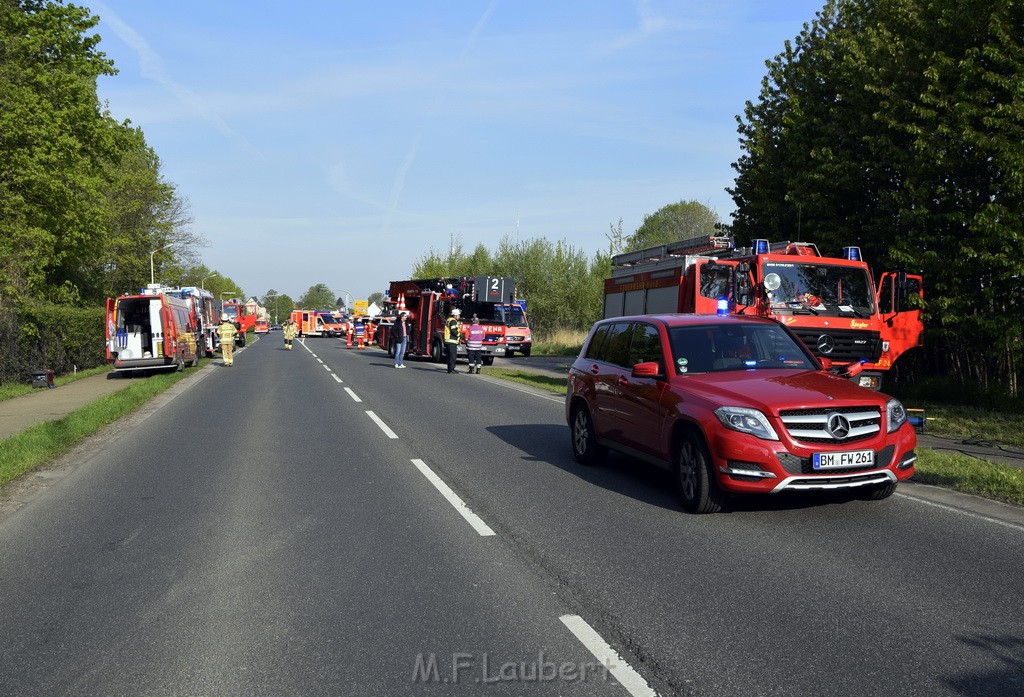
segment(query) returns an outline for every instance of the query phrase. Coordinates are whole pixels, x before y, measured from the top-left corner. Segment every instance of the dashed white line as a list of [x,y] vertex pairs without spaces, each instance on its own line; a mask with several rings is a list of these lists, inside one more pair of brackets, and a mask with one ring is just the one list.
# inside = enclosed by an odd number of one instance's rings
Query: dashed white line
[[341,383],[343,382],[336,374],[332,373],[332,377],[337,381],[335,382]]
[[577,615],[565,615],[559,618],[562,622],[576,637],[614,676],[623,687],[634,697],[656,697],[657,694],[640,675],[613,650],[610,646],[587,622]]
[[362,401],[354,392],[351,388],[347,387],[343,388],[350,396],[355,402],[362,402]]
[[366,411],[366,413],[390,439],[397,439],[398,435],[391,429],[372,411]]
[[470,510],[457,494],[421,460],[417,459],[410,460],[421,472],[476,531],[480,536],[492,536],[496,533],[478,516]]
[[328,365],[324,364],[323,366],[327,371],[331,371],[331,369]]

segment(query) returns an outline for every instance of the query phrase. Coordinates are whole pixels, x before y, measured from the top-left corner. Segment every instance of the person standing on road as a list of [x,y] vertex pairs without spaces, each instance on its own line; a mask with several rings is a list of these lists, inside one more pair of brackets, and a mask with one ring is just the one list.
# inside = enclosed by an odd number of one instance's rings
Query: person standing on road
[[292,350],[292,343],[296,334],[296,323],[290,317],[286,322],[283,328],[284,340],[285,346],[287,350]]
[[394,347],[394,368],[405,368],[404,361],[404,357],[408,343],[408,334],[409,330],[407,318],[409,314],[405,311],[401,311],[392,326],[391,331],[391,337]]
[[484,334],[484,328],[480,325],[478,316],[474,314],[471,319],[471,323],[467,331],[467,337],[466,342],[469,366],[468,373],[473,374],[475,369],[475,374],[480,374],[482,361],[481,357]]
[[458,308],[454,308],[444,324],[444,342],[447,352],[447,373],[452,375],[455,371],[458,345],[460,341],[461,335],[460,319],[461,312]]
[[235,325],[230,319],[228,315],[224,314],[217,328],[223,362],[224,366],[232,366],[235,339],[238,331]]

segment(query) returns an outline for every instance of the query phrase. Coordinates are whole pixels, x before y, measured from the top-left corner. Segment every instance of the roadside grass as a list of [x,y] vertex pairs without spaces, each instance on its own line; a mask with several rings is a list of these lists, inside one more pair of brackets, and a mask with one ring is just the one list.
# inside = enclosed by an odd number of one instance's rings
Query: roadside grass
[[197,368],[181,372],[161,373],[139,378],[132,378],[133,384],[115,393],[101,398],[89,405],[75,411],[60,419],[36,425],[0,442],[0,486],[20,475],[62,455],[84,439],[142,405],[180,380],[193,374]]
[[939,452],[923,448],[917,448],[918,460],[912,481],[948,488],[1024,507],[1024,469],[983,460],[960,454]]
[[[86,377],[106,373],[112,369],[109,365],[105,365],[94,368],[78,371],[74,373],[61,376],[55,378],[53,383],[57,386],[64,385]],[[28,394],[38,389],[46,389],[44,388],[35,388],[26,383],[9,383],[0,385],[0,401]]]
[[553,331],[534,335],[531,351],[533,355],[577,356],[586,338],[588,332],[580,330],[559,329]]
[[[926,433],[963,440],[976,440],[1020,447],[1024,447],[1024,414],[972,406],[923,403],[926,416]],[[903,402],[908,407],[918,407],[918,404]]]
[[486,369],[486,375],[538,388],[561,395],[565,395],[567,382],[566,378],[542,375],[522,370],[490,367]]

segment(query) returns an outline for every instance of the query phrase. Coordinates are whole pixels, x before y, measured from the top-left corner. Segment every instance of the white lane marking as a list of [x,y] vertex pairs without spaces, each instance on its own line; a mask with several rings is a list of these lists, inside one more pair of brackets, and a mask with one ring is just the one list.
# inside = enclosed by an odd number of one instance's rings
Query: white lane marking
[[332,373],[332,377],[337,381],[335,382],[341,383],[343,382],[336,374]]
[[331,369],[328,365],[324,364],[323,366],[326,370],[331,371]]
[[398,435],[391,429],[372,411],[366,411],[366,413],[390,439],[397,439]]
[[421,472],[476,531],[480,536],[491,536],[496,534],[482,519],[470,510],[458,495],[420,459],[412,459],[411,461]]
[[323,364],[323,360],[318,357],[314,354],[313,354],[316,359],[319,363]]
[[578,615],[564,615],[559,619],[576,637],[614,676],[623,687],[634,697],[655,697],[658,695],[639,674],[615,652],[593,628]]
[[909,499],[919,503],[925,504],[968,517],[999,525],[1019,531],[1024,531],[1024,526],[990,517],[982,514],[975,513],[951,506],[935,502],[909,494],[903,493],[895,493],[896,496]]
[[354,392],[351,388],[345,386],[345,390],[355,402],[362,402],[362,401]]

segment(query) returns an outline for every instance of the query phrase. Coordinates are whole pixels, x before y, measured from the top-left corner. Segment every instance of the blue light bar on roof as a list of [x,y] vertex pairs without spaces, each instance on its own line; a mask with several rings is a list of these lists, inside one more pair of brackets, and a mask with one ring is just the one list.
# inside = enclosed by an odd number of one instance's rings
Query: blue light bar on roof
[[862,260],[860,248],[855,246],[849,246],[842,249],[842,258],[849,260],[858,261]]
[[755,239],[752,244],[754,253],[757,254],[765,254],[769,252],[769,243],[767,239]]

